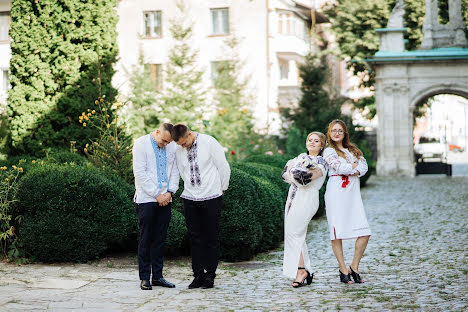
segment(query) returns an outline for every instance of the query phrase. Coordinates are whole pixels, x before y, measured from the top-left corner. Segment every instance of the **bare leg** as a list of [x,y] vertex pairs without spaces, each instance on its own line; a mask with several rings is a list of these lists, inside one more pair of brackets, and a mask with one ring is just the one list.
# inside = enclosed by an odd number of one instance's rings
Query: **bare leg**
[[[298,270],[297,273],[295,280],[294,279],[293,283],[297,281],[297,282],[301,282],[307,277],[307,273],[306,270]],[[304,262],[302,252],[300,254],[299,264],[298,262],[298,268],[300,267],[304,267]]]
[[[342,245],[342,241],[341,239],[331,240],[332,248],[339,265],[339,268],[342,273],[347,275],[349,273],[345,263],[344,260],[343,250]],[[348,282],[351,283],[353,282]]]
[[360,236],[362,237],[358,237],[355,243],[355,250],[353,260],[351,264],[351,268],[352,268],[354,272],[359,273],[359,267],[360,261],[367,246],[370,236]]

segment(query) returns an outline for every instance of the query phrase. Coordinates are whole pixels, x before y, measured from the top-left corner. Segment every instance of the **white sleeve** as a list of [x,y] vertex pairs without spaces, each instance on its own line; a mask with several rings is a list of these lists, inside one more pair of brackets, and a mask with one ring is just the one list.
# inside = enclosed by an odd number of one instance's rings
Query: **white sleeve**
[[359,171],[359,177],[361,177],[365,175],[367,173],[368,169],[368,165],[364,157],[362,156],[361,156],[358,161],[358,165],[355,168],[355,170]]
[[177,157],[174,158],[174,163],[173,163],[169,178],[169,182],[168,191],[173,193],[174,194],[176,193],[179,187],[179,178],[180,180],[179,171],[177,165]]
[[333,169],[335,174],[340,175],[351,175],[356,171],[352,168],[352,164],[349,163],[344,159],[338,155],[336,151],[332,148],[331,149],[330,147],[325,149],[324,154],[324,158],[329,167]]
[[222,190],[223,192],[227,190],[229,185],[230,173],[231,172],[229,164],[226,158],[224,150],[220,143],[216,139],[212,138],[209,143],[210,147],[210,150],[214,165],[215,165],[218,170],[220,177]]
[[295,165],[296,159],[296,158],[289,160],[286,164],[282,172],[282,178],[286,183],[291,184],[296,184],[293,182],[295,182],[290,172],[290,169]]
[[328,166],[324,158],[320,156],[318,156],[318,169],[319,167],[322,172],[322,175],[325,176],[327,175],[328,167]]
[[132,152],[133,158],[133,171],[135,179],[136,184],[138,184],[144,192],[153,198],[156,198],[160,191],[157,185],[149,176],[147,171],[147,167],[145,154],[144,147],[144,140],[137,140],[134,145]]

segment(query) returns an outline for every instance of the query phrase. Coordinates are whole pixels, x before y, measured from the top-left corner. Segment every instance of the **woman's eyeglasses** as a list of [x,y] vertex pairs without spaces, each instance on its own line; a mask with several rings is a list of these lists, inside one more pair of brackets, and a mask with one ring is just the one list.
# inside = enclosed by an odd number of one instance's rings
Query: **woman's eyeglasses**
[[337,130],[335,129],[331,131],[331,133],[336,134],[343,134],[344,132],[344,131],[340,129],[341,130]]

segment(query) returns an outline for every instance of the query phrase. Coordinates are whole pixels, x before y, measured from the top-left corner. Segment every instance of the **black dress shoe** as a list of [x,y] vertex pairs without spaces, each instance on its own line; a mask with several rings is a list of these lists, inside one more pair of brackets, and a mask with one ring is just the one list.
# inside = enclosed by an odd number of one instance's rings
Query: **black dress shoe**
[[162,277],[160,278],[155,280],[153,279],[151,283],[152,286],[160,286],[170,288],[175,288],[175,285],[169,282],[163,278]]
[[206,274],[202,273],[196,276],[195,276],[194,280],[189,284],[188,288],[190,289],[199,288],[201,287],[205,280],[205,275]]
[[210,277],[206,277],[201,286],[202,289],[206,289],[213,288],[214,286],[214,279]]
[[140,288],[143,290],[152,290],[151,284],[150,284],[149,280],[141,280]]

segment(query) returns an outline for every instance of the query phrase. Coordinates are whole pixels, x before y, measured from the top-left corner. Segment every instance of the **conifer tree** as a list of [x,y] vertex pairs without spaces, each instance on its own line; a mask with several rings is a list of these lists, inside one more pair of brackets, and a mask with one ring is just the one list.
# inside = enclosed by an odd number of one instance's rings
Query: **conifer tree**
[[294,108],[286,108],[281,111],[282,115],[286,120],[289,129],[283,129],[288,132],[288,138],[286,144],[287,152],[294,155],[298,154],[305,151],[305,139],[308,133],[315,131],[319,131],[325,134],[330,121],[334,119],[343,119],[347,124],[351,125],[351,119],[347,116],[342,115],[341,111],[341,107],[344,102],[344,98],[338,97],[332,97],[325,88],[328,78],[328,70],[325,63],[320,56],[314,55],[307,55],[305,64],[300,67],[300,76],[302,79],[302,84],[301,88],[302,94],[298,107]]
[[130,80],[131,93],[128,99],[130,105],[127,110],[129,131],[133,137],[138,137],[153,131],[159,123],[158,114],[161,110],[158,104],[158,100],[161,96],[160,92],[152,79],[150,72],[144,65],[142,51],[140,51],[139,64],[133,68],[133,70],[130,74]]
[[234,158],[241,158],[245,156],[254,145],[249,142],[255,141],[256,134],[253,130],[253,119],[250,107],[252,96],[246,93],[248,82],[248,78],[242,78],[242,71],[243,65],[237,52],[239,42],[236,37],[232,36],[225,40],[225,49],[224,54],[226,59],[216,63],[214,70],[214,91],[213,95],[215,110],[215,114],[210,118],[209,127],[209,132],[219,140],[221,144],[231,150],[232,155],[238,155]]
[[12,56],[10,64],[10,79],[11,89],[9,93],[7,112],[10,119],[9,126],[10,134],[9,145],[11,154],[20,153],[38,154],[45,149],[53,147],[69,147],[71,141],[76,141],[77,147],[83,147],[87,141],[98,134],[91,131],[87,131],[79,123],[76,117],[99,97],[105,97],[107,101],[113,101],[117,91],[110,85],[114,71],[112,66],[117,57],[116,32],[117,15],[115,9],[117,0],[78,1],[72,0],[42,0],[38,1],[22,0],[14,0],[11,9],[12,22],[10,31]]
[[198,50],[193,47],[193,43],[191,39],[193,30],[193,23],[189,21],[186,8],[183,1],[177,1],[177,7],[180,13],[177,18],[171,21],[170,32],[174,41],[174,45],[169,54],[169,62],[166,67],[164,81],[164,89],[162,95],[160,106],[161,110],[160,117],[161,121],[169,121],[173,123],[183,123],[188,125],[192,129],[197,130],[201,130],[204,126],[203,120],[205,111],[205,93],[202,83],[202,78],[203,72],[198,67],[197,62]]

